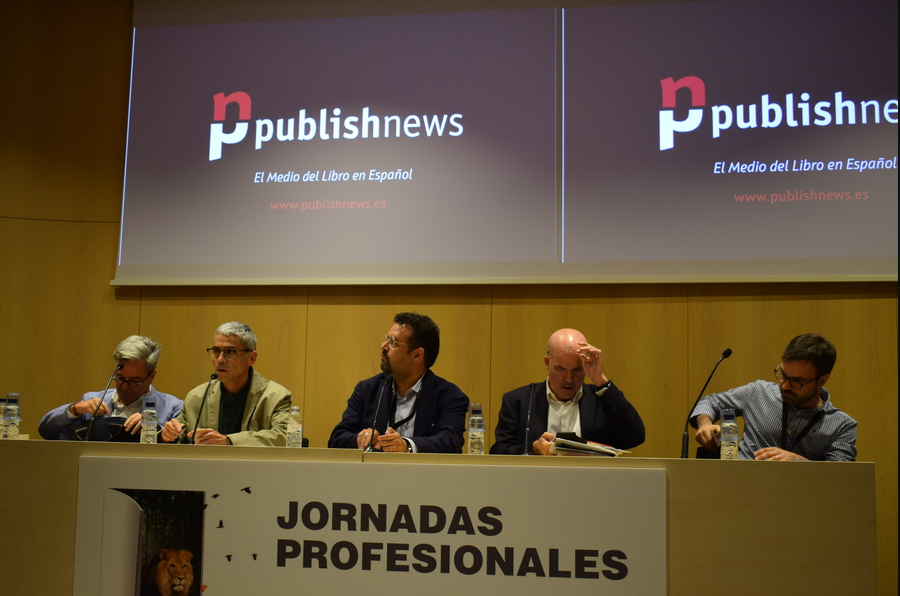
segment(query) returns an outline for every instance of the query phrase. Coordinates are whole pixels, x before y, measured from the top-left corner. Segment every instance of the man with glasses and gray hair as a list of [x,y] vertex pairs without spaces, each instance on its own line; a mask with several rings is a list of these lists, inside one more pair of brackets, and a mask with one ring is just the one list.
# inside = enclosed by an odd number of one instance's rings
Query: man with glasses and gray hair
[[387,452],[460,453],[464,442],[465,419],[470,400],[457,386],[434,374],[431,370],[440,349],[440,330],[430,317],[416,313],[403,312],[394,316],[394,325],[382,339],[380,362],[381,373],[358,383],[349,399],[341,421],[333,430],[328,443],[328,447]]
[[[160,425],[180,414],[183,403],[179,398],[158,391],[151,385],[157,373],[157,364],[161,351],[160,345],[148,337],[133,335],[123,340],[116,348],[113,357],[118,367],[112,378],[116,387],[104,391],[85,393],[81,401],[63,405],[47,413],[39,424],[39,434],[46,440],[68,440],[99,439],[94,431],[106,433],[104,440],[138,440],[141,430],[141,417],[143,398],[154,398]],[[121,421],[120,437],[110,435],[113,425],[90,424],[93,416]],[[85,436],[88,428],[92,429],[92,437]]]
[[198,386],[187,394],[183,410],[177,418],[164,424],[161,436],[162,442],[176,442],[215,445],[283,446],[286,442],[286,428],[290,416],[291,392],[279,383],[267,379],[252,368],[257,358],[257,339],[255,334],[246,324],[234,321],[222,324],[215,332],[213,346],[206,350],[212,361],[214,372],[209,381]]
[[830,342],[819,334],[804,334],[793,338],[784,351],[781,363],[773,369],[775,382],[759,380],[725,392],[706,396],[700,400],[691,415],[691,423],[698,428],[694,439],[708,450],[716,451],[721,433],[720,425],[715,424],[722,409],[728,408],[744,418],[744,435],[739,451],[739,459],[781,460],[856,461],[857,422],[832,404],[828,390],[824,388],[836,360],[836,350]]

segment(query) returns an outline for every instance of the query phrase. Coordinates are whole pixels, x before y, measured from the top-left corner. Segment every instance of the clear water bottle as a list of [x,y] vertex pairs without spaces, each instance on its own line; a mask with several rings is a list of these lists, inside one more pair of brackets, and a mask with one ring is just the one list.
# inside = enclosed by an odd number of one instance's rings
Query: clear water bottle
[[157,442],[158,422],[158,416],[155,399],[150,397],[145,397],[143,403],[141,429],[141,443],[150,444],[154,444]]
[[480,404],[471,404],[470,409],[468,423],[468,454],[474,454],[479,455],[484,454],[484,442],[485,426],[484,419],[482,415],[482,408]]
[[302,447],[303,437],[303,420],[300,406],[291,406],[290,414],[290,418],[287,425],[287,439],[286,446],[299,448]]
[[724,460],[738,460],[740,434],[733,409],[723,409],[720,413],[720,426],[721,430],[720,445],[720,458]]
[[19,402],[20,395],[17,393],[8,393],[2,408],[2,430],[0,430],[0,439],[7,440],[17,440],[19,437],[19,425],[21,421]]

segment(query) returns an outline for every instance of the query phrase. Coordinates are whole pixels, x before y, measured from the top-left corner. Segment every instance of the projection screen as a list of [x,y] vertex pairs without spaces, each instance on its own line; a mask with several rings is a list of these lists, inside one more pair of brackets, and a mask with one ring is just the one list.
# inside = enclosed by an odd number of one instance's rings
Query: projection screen
[[897,3],[884,0],[756,0],[552,6],[490,11],[492,4],[427,4],[429,12],[405,13],[393,3],[243,4],[138,2],[135,7],[131,92],[120,246],[114,285],[478,283],[897,280]]

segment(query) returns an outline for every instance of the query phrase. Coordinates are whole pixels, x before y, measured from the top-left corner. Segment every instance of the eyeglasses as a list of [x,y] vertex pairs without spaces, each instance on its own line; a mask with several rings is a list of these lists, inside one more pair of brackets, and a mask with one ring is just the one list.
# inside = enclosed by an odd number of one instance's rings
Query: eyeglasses
[[398,341],[393,337],[388,335],[384,335],[382,339],[382,344],[387,343],[389,348],[394,349],[399,345],[408,346],[410,344],[403,342]]
[[130,380],[125,378],[120,375],[115,375],[114,380],[115,384],[120,385],[126,385],[133,388],[139,386],[148,379],[151,375],[148,374],[147,376],[140,380]]
[[780,364],[774,369],[775,377],[780,384],[787,382],[792,390],[800,390],[805,386],[818,380],[819,377],[806,381],[804,381],[786,376],[783,372]]
[[230,361],[235,359],[239,353],[248,353],[253,351],[248,349],[225,348],[211,347],[206,350],[209,356],[213,360],[217,360],[221,355],[225,360]]

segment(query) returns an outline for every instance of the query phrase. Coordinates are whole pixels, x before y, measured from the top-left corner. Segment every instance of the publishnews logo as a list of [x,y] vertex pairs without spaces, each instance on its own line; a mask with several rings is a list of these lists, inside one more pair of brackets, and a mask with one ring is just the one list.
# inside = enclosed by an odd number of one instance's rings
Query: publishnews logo
[[[223,92],[213,95],[213,122],[210,126],[209,161],[221,159],[222,155],[222,145],[227,144],[236,144],[245,139],[249,129],[249,121],[251,117],[252,105],[251,97],[245,92],[237,91],[226,96]],[[226,117],[226,106],[231,103],[238,104],[238,121],[231,132],[225,133],[224,128]]]
[[[253,121],[253,137],[254,149],[258,150],[271,141],[350,140],[357,139],[459,137],[464,133],[463,114],[392,114],[384,115],[373,113],[369,107],[362,107],[358,112],[344,113],[340,107],[320,108],[317,112],[300,109],[287,118],[258,118]],[[221,160],[224,145],[233,145],[244,141],[250,130],[252,103],[251,96],[247,92],[237,91],[227,95],[220,93],[213,95],[213,121],[210,125],[209,150],[209,161]],[[236,104],[238,120],[230,131],[226,132],[226,108],[231,104]]]
[[[686,76],[676,80],[671,77],[660,80],[661,94],[661,109],[659,113],[659,151],[671,150],[675,147],[676,133],[681,134],[691,133],[698,130],[708,117],[712,139],[718,139],[727,134],[732,135],[741,130],[764,128],[857,125],[897,124],[898,99],[894,97],[885,101],[873,99],[856,100],[846,96],[844,91],[835,91],[832,96],[814,98],[807,92],[792,92],[776,97],[766,94],[760,95],[757,102],[732,105],[714,105],[707,107],[707,84],[698,76]],[[676,114],[677,92],[681,89],[685,90],[680,97],[687,95],[689,99]]]

